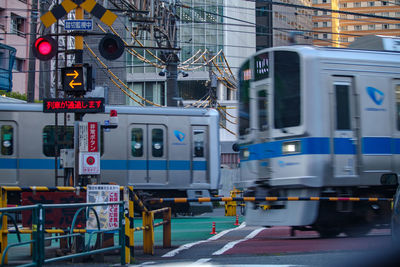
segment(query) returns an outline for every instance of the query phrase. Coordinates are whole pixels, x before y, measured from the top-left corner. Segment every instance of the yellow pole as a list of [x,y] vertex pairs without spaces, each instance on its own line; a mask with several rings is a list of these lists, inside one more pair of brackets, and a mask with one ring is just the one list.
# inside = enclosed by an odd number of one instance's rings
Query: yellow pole
[[[129,264],[134,262],[134,226],[133,222],[134,218],[134,200],[133,189],[132,185],[127,187],[128,193],[128,213],[125,213],[125,233],[126,237],[125,254],[125,262]],[[125,195],[124,193],[124,197],[125,199]]]
[[[75,49],[79,50],[83,50],[83,36],[76,36],[75,39]],[[84,11],[82,7],[78,6],[75,10],[76,14],[76,19],[79,20],[83,19],[84,17]],[[81,63],[83,62],[78,62]]]
[[[7,221],[7,216],[3,216],[2,222],[2,226],[0,230],[0,245],[1,249],[0,254],[0,260],[3,255],[3,253],[8,244],[7,235],[8,230]],[[7,208],[7,192],[2,186],[0,189],[0,204],[1,208]],[[4,264],[7,264],[8,262],[8,255],[6,255],[4,262]]]
[[142,213],[143,227],[144,225],[145,229],[143,232],[143,253],[146,254],[154,255],[154,213],[150,211],[143,211]]

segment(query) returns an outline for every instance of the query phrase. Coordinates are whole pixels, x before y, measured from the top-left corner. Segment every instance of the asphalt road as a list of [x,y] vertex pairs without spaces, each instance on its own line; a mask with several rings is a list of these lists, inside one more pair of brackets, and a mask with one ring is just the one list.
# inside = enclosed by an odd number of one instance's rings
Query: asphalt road
[[[135,262],[129,266],[250,266],[254,267],[261,266],[342,266],[369,266],[390,266],[383,261],[394,261],[400,253],[393,254],[390,233],[388,229],[373,230],[368,236],[355,238],[342,235],[336,238],[326,239],[321,239],[317,233],[312,231],[302,232],[297,230],[295,236],[290,236],[290,227],[274,227],[270,228],[248,227],[242,222],[243,218],[239,218],[240,226],[235,226],[235,217],[225,217],[223,208],[215,210],[212,214],[206,214],[194,217],[181,217],[173,218],[172,225],[172,248],[162,248],[162,227],[157,227],[155,231],[155,255],[143,255],[142,240],[142,232],[135,233]],[[80,263],[63,262],[52,264],[58,266],[80,266],[97,265],[95,267],[119,265],[119,256],[117,252],[105,255],[105,263],[93,262],[100,259],[97,255]],[[30,261],[29,248],[10,251],[10,262],[20,264]],[[212,234],[212,222],[215,222],[217,234]],[[135,219],[135,226],[141,225],[141,219]],[[48,250],[48,254],[54,253],[56,246]],[[400,266],[397,262],[394,266]]]

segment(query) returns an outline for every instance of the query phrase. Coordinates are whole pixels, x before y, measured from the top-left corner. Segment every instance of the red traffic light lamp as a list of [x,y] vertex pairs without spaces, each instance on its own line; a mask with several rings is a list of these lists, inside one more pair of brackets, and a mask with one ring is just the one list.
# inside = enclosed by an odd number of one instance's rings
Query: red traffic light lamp
[[40,60],[45,61],[49,60],[55,56],[57,54],[58,50],[58,45],[56,41],[52,38],[51,37],[46,35],[47,36],[41,36],[35,40],[34,45],[33,43],[32,49],[34,56]]
[[116,35],[112,34],[106,34],[101,40],[99,44],[99,51],[102,56],[103,57],[108,60],[113,60],[117,59],[121,56],[124,51],[125,46],[121,38]]

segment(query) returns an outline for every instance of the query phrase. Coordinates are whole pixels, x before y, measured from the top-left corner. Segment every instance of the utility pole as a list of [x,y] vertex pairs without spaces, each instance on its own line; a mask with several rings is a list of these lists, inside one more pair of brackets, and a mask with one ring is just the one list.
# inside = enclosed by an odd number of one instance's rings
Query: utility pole
[[210,99],[210,107],[212,108],[216,108],[217,106],[217,96],[216,92],[217,84],[217,78],[215,74],[213,73],[212,68],[212,63],[213,53],[210,51],[208,54],[208,66],[209,76],[208,87]]
[[[36,61],[34,56],[32,50],[29,50],[29,58],[28,71],[29,71],[28,75],[27,96],[27,101],[30,102],[34,102],[35,95],[34,94],[35,89]],[[32,47],[36,39],[37,22],[38,14],[38,0],[32,0],[31,22],[30,29],[30,46],[28,47]]]

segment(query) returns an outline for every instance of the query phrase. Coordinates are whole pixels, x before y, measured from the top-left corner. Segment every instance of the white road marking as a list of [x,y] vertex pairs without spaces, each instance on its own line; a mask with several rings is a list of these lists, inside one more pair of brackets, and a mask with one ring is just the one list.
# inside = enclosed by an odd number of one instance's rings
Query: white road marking
[[203,240],[196,242],[185,244],[176,249],[169,252],[163,255],[162,257],[173,257],[179,253],[184,250],[186,250],[196,245],[207,242],[219,239],[221,237],[231,231],[237,230],[245,227],[246,225],[244,221],[241,225],[236,228],[230,229],[223,231],[212,237],[206,240]]
[[188,265],[189,266],[203,266],[203,264],[211,260],[213,258],[203,258],[201,259],[200,259],[195,262]]
[[250,239],[254,238],[258,233],[265,229],[266,228],[262,227],[255,230],[245,237],[244,239],[233,241],[227,244],[221,249],[213,253],[212,255],[220,255],[227,251],[228,250],[232,248],[239,243],[247,240]]

